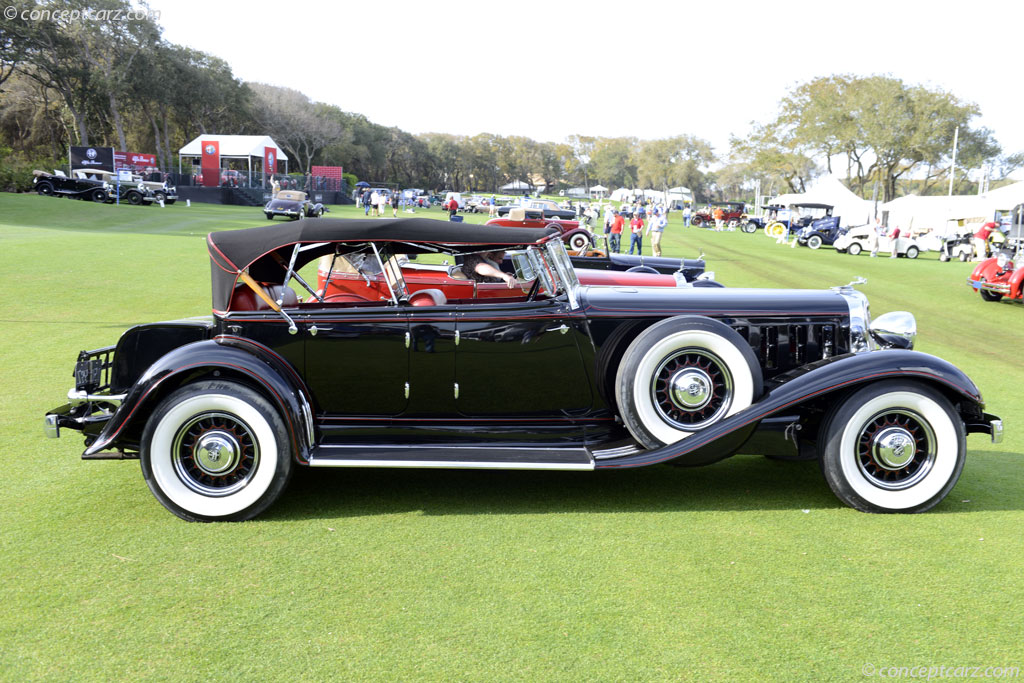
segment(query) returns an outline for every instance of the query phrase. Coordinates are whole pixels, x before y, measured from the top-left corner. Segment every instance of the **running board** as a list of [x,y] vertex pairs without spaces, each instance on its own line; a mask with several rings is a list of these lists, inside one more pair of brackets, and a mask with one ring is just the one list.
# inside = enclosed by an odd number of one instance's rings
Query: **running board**
[[313,467],[436,468],[469,469],[538,470],[591,470],[595,468],[594,461],[587,450],[582,448],[491,447],[382,445],[355,445],[333,446],[317,446],[310,455],[309,465]]

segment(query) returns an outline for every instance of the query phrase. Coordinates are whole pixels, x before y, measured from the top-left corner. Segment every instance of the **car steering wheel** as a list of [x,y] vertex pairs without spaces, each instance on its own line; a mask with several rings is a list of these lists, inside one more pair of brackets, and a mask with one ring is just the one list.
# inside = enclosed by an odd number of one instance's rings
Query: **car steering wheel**
[[530,302],[534,301],[539,291],[540,285],[540,279],[538,276],[534,281],[527,295],[526,301]]

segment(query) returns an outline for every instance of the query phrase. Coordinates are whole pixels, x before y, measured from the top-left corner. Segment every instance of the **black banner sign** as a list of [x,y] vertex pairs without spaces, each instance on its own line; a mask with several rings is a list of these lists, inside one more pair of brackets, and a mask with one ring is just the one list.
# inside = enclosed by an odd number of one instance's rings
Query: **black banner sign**
[[71,165],[71,170],[84,169],[102,170],[114,172],[114,151],[112,147],[95,147],[73,146],[70,149]]

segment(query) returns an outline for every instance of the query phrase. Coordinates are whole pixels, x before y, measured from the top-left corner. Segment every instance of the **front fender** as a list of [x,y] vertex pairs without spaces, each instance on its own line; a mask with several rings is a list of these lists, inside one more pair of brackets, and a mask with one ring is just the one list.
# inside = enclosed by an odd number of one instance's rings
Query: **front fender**
[[828,393],[850,389],[855,386],[878,380],[904,377],[933,384],[948,396],[984,407],[980,391],[965,374],[947,361],[921,352],[901,350],[886,350],[837,357],[812,363],[778,377],[772,381],[773,387],[749,407],[689,437],[670,445],[621,458],[596,462],[596,469],[638,467],[677,459],[743,428],[756,426],[758,422]]
[[87,458],[107,448],[134,444],[125,435],[129,432],[141,432],[136,427],[144,423],[162,397],[172,390],[197,378],[222,373],[230,377],[241,377],[260,388],[280,411],[288,429],[294,452],[300,462],[305,462],[314,437],[310,395],[299,376],[287,361],[266,347],[247,339],[228,336],[220,336],[212,340],[205,340],[179,347],[161,357],[148,368],[129,390],[121,406],[110,419],[96,439],[82,455]]

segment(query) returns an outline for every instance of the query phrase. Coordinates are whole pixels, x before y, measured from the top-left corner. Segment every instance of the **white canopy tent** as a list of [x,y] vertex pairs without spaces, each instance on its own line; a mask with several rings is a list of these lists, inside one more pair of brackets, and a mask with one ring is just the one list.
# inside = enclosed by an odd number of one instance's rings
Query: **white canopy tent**
[[284,173],[287,174],[289,157],[277,144],[271,137],[264,135],[221,135],[210,134],[198,136],[179,150],[179,174],[182,173],[182,157],[202,157],[202,142],[218,142],[221,159],[243,159],[247,160],[250,178],[252,178],[252,161],[254,157],[260,160],[261,165],[264,157],[264,150],[268,147],[275,149],[275,154],[278,161],[284,161],[285,165]]
[[605,196],[609,188],[599,184],[600,185],[591,186],[589,189],[589,195],[594,198],[601,199]]
[[848,189],[836,175],[832,174],[820,178],[809,187],[805,193],[793,193],[780,195],[770,200],[769,204],[786,206],[802,203],[819,203],[834,206],[833,215],[841,217],[843,226],[856,226],[870,223],[874,216],[874,206],[871,201],[862,199]]
[[500,187],[500,191],[505,192],[523,192],[532,190],[532,185],[517,179]]

